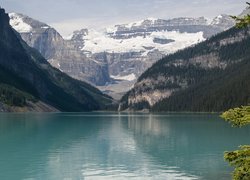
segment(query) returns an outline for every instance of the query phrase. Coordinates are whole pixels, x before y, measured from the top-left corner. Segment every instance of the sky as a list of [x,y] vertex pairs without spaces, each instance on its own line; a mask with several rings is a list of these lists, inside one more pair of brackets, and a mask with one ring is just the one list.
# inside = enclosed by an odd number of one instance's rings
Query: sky
[[113,25],[127,23],[144,19],[151,17],[167,19],[175,17],[198,17],[203,16],[208,18],[212,18],[220,14],[224,14],[237,15],[241,13],[246,6],[245,1],[247,0],[184,0],[180,1],[174,0],[1,0],[0,5],[8,12],[16,12],[21,13],[48,24],[55,28],[64,36],[71,34],[74,30],[78,30],[84,28],[92,28],[99,29]]

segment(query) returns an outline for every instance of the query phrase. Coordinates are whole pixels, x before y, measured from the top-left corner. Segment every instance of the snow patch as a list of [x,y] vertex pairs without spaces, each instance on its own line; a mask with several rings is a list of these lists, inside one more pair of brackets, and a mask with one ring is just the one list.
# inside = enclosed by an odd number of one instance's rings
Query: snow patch
[[159,19],[151,17],[146,19],[150,21],[155,21]]
[[145,20],[141,20],[141,21],[134,22],[127,24],[124,25],[124,27],[129,28],[129,29],[133,27],[134,26],[141,26],[144,21]]
[[213,21],[213,18],[205,18],[207,23],[206,25],[211,25]]
[[71,34],[67,36],[63,36],[63,39],[66,40],[71,40],[73,38],[74,34]]
[[141,25],[146,21],[151,21],[151,24],[154,24],[157,19],[158,18],[154,18],[150,17],[152,18],[147,18],[146,20],[142,20],[140,21],[134,22],[127,24],[126,24],[123,26],[129,29],[131,29],[133,27],[143,26]]
[[116,26],[114,27],[110,27],[106,28],[106,32],[109,33],[115,33],[118,29],[118,27]]
[[64,71],[61,69],[61,67],[60,62],[58,60],[54,59],[48,59],[48,62],[54,67],[58,69],[62,72]]
[[51,27],[48,26],[47,26],[40,27],[43,29],[47,29]]
[[216,25],[220,24],[221,21],[223,17],[224,16],[220,15],[215,18],[214,19],[211,24],[212,25]]
[[9,14],[10,20],[10,24],[17,32],[22,33],[27,33],[32,31],[32,27],[28,24],[23,21],[23,17],[22,17],[19,15],[15,13],[11,13]]
[[124,76],[118,76],[120,75],[116,76],[112,76],[112,74],[110,77],[117,80],[121,80],[132,81],[136,79],[136,77],[134,73]]

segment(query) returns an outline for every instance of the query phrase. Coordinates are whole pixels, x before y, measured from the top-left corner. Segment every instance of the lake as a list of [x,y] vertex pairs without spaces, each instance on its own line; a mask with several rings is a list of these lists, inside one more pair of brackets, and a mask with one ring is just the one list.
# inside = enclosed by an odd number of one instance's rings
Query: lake
[[229,150],[233,150],[237,149],[239,145],[250,144],[250,127],[238,129],[233,128],[227,123],[220,119],[218,114],[180,114],[176,113],[164,114],[150,114],[106,113],[97,112],[95,113],[54,113],[0,114],[0,179],[6,180],[25,179],[57,180],[94,179],[150,179],[163,180],[204,179],[209,180],[222,179],[230,179],[232,170],[223,159],[223,152]]

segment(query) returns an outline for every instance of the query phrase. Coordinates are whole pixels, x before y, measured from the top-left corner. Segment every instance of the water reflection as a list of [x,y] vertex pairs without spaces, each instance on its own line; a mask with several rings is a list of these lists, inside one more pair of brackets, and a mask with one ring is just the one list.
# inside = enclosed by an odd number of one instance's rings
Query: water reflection
[[159,115],[135,114],[121,114],[94,113],[90,114],[0,114],[0,179],[26,179],[30,178],[39,179],[136,179],[178,179],[219,179],[228,178],[230,170],[224,162],[222,158],[222,152],[226,150],[235,149],[239,144],[248,142],[249,132],[247,128],[239,130],[232,129],[222,121],[217,119],[217,115],[181,115],[177,114]]
[[129,116],[128,124],[127,128],[133,132],[137,145],[142,151],[155,158],[155,163],[159,163],[163,166],[170,166],[179,167],[182,171],[202,177],[205,179],[228,179],[230,169],[223,160],[223,152],[227,150],[232,150],[236,148],[241,144],[249,144],[249,137],[250,133],[249,128],[239,129],[233,129],[227,124],[218,118],[218,115],[213,115],[205,114],[201,115],[181,114],[169,114],[167,115],[154,115],[144,116],[140,118],[136,116]]

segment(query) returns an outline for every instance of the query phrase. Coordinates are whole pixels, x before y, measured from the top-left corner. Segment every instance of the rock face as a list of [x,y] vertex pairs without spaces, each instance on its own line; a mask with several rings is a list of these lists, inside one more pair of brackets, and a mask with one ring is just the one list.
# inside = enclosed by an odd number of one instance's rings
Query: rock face
[[[29,101],[33,102],[33,105],[38,109],[48,108],[45,104],[53,107],[61,111],[65,111],[69,112],[99,110],[107,107],[105,106],[112,103],[112,99],[94,87],[84,82],[76,80],[70,77],[57,69],[52,67],[47,61],[36,49],[32,48],[25,43],[17,32],[10,26],[9,22],[10,18],[5,12],[5,10],[0,8],[0,66],[0,86],[1,94],[0,101],[2,104],[0,108],[5,104],[12,106],[18,106],[31,105]],[[30,25],[25,24],[19,19],[16,24],[17,27],[20,31],[25,32],[31,29]],[[46,104],[38,103],[41,101]]]
[[[12,13],[10,15],[12,27],[18,31],[27,44],[39,50],[44,57],[55,67],[75,78],[93,83],[101,88],[109,87],[108,91],[112,94],[113,89],[120,89],[112,87],[121,84],[123,88],[125,83],[130,84],[135,81],[142,73],[154,63],[166,55],[195,44],[208,38],[233,26],[233,21],[227,15],[222,15],[215,18],[211,23],[203,17],[197,18],[176,18],[168,20],[150,18],[137,22],[133,22],[129,24],[123,24],[108,28],[102,31],[98,31],[91,29],[84,29],[74,32],[70,37],[63,39],[59,33],[51,27],[45,24],[20,14]],[[117,93],[124,93],[132,87],[128,86]]]
[[69,41],[65,41],[59,33],[53,28],[44,23],[37,21],[26,16],[21,14],[12,13],[8,16],[10,16],[10,23],[14,29],[19,32],[23,40],[30,46],[36,49],[55,67],[75,78],[80,80],[84,80],[92,83],[98,85],[104,85],[110,81],[107,65],[103,62],[97,62],[87,57],[80,51]]
[[[154,108],[157,103],[160,110],[186,110],[190,107],[183,107],[182,104],[186,103],[199,102],[198,98],[205,97],[205,93],[212,93],[214,88],[218,90],[211,94],[211,98],[220,92],[228,92],[221,96],[228,97],[229,99],[224,98],[225,102],[221,101],[225,106],[218,106],[219,108],[234,105],[230,102],[247,103],[243,100],[239,100],[236,98],[233,102],[230,98],[230,88],[222,90],[225,87],[220,87],[221,84],[225,83],[221,78],[226,78],[229,83],[224,86],[228,86],[235,76],[235,74],[245,80],[245,74],[237,73],[234,73],[231,77],[229,75],[230,71],[227,69],[231,69],[235,68],[234,71],[237,72],[245,65],[241,65],[238,69],[236,69],[238,63],[242,61],[249,66],[250,38],[250,29],[237,29],[233,28],[215,36],[208,40],[168,56],[164,58],[156,63],[144,73],[139,78],[133,89],[131,90],[122,98],[119,110],[129,109],[134,110],[149,109]],[[210,79],[220,80],[220,84],[215,84],[213,88],[205,81]],[[212,89],[203,89],[203,91],[199,91],[195,88],[196,86],[202,89],[202,84]],[[192,94],[194,94],[193,98],[189,99],[190,102],[180,102],[184,99],[188,99],[187,97]],[[212,108],[216,106],[209,106],[204,110],[213,110]],[[190,91],[183,95],[179,93],[186,90],[186,89]],[[249,93],[250,89],[244,89],[244,91]],[[198,97],[194,92],[201,93]],[[200,109],[197,105],[193,110]],[[168,103],[162,104],[159,103],[165,101]],[[169,108],[170,109],[164,109],[164,105]],[[217,97],[219,102],[221,97]],[[177,100],[181,104],[177,105]],[[246,94],[246,100],[249,96]],[[199,104],[202,106],[205,102]],[[225,70],[228,72],[223,74]],[[236,79],[234,83],[238,83]],[[245,93],[237,93],[241,95]],[[171,107],[171,105],[175,105],[175,107]],[[172,96],[176,97],[171,99]]]

